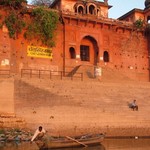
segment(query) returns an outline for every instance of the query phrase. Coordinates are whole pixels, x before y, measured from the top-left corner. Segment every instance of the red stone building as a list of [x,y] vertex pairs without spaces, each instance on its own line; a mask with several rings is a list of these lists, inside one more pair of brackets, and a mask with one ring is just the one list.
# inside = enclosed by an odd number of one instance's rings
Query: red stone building
[[[124,75],[132,79],[142,81],[149,81],[150,75],[149,67],[150,63],[149,44],[149,39],[146,30],[147,25],[150,18],[150,10],[149,8],[150,2],[146,0],[145,3],[145,10],[138,9],[134,9],[117,19],[112,19],[108,18],[108,11],[112,6],[109,5],[109,1],[102,1],[100,2],[92,0],[53,0],[50,7],[59,11],[62,19],[62,23],[58,27],[56,35],[57,35],[56,42],[56,47],[52,48],[52,56],[47,58],[40,56],[38,58],[34,55],[29,55],[29,51],[28,46],[33,46],[38,47],[43,45],[36,40],[32,41],[26,41],[21,34],[17,40],[13,40],[9,38],[7,30],[5,26],[0,30],[0,47],[1,51],[0,60],[1,64],[0,69],[9,69],[11,73],[17,74],[21,72],[21,69],[30,69],[45,70],[60,71],[69,72],[74,74],[78,72],[83,72],[85,76],[90,77],[88,73],[90,72],[94,78],[94,69],[99,70],[98,75],[103,77],[103,70],[108,69],[115,71]],[[141,26],[137,26],[136,22],[140,24],[140,21],[145,23]]]

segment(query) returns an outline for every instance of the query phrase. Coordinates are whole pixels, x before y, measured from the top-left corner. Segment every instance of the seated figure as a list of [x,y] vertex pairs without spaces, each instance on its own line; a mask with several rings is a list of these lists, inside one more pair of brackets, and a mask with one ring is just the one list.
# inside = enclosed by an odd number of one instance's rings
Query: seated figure
[[136,104],[136,100],[133,100],[133,102],[129,104],[129,106],[132,110],[133,108],[133,112],[134,110],[138,111],[138,105]]

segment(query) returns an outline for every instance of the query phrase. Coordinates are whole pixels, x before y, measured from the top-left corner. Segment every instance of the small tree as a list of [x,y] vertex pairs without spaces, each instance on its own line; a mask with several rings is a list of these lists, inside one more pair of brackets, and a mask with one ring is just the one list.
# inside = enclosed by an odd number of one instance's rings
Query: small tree
[[5,19],[5,21],[4,21],[9,31],[9,36],[12,38],[16,38],[17,37],[19,33],[21,33],[26,24],[25,24],[24,20],[20,17],[19,18],[19,14],[18,16],[15,12],[12,12],[12,13],[8,15]]
[[137,29],[141,29],[144,25],[144,22],[141,18],[137,20],[134,22],[134,24]]
[[44,9],[43,7],[38,7],[40,8],[33,9],[32,13],[31,14],[32,23],[30,24],[29,25],[26,32],[25,31],[25,35],[24,35],[26,39],[31,39],[35,38],[41,40],[42,42],[43,43],[48,46],[51,47],[55,46],[54,38],[55,32],[56,28],[57,30],[57,25],[59,21],[59,17],[58,13],[53,11]]
[[27,0],[0,0],[0,5],[8,6],[15,9],[18,9],[22,8],[22,3],[27,3]]

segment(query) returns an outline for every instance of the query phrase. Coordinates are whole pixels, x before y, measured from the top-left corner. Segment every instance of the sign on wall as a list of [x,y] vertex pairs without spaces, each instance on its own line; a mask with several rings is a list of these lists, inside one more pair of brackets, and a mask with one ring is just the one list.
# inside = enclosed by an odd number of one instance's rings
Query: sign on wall
[[9,59],[3,59],[1,62],[1,66],[5,66],[10,64],[9,61]]
[[102,76],[102,68],[100,67],[95,67],[95,76]]
[[33,57],[44,58],[48,58],[52,59],[52,48],[39,47],[35,46],[28,46],[27,49],[27,56]]

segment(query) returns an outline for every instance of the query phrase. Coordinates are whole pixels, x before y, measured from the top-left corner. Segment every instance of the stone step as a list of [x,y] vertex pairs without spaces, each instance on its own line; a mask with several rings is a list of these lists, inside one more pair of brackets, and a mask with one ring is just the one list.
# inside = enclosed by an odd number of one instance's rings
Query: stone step
[[[148,100],[150,96],[149,94],[150,88],[149,83],[126,82],[122,82],[118,83],[93,81],[88,82],[84,82],[79,81],[75,82],[56,80],[56,81],[37,79],[21,79],[16,92],[18,92],[18,104],[21,104],[22,110],[17,111],[23,116],[25,111],[29,115],[25,116],[28,122],[32,123],[34,116],[34,120],[39,120],[40,123],[42,119],[45,123],[51,123],[55,126],[62,121],[62,123],[66,121],[66,124],[71,122],[77,123],[76,119],[84,124],[84,119],[85,117],[88,123],[102,124],[106,126],[109,125],[117,126],[122,125],[136,126],[137,125],[141,126],[143,125],[147,126],[150,124],[150,120],[147,114],[150,113],[149,107],[150,103]],[[135,99],[136,99],[139,106],[139,111],[133,111],[128,107],[128,103]],[[44,110],[44,114],[42,116],[40,115]],[[66,106],[66,107],[61,110],[62,106]]]
[[3,128],[3,127],[10,128],[14,128],[12,127],[17,128],[21,128],[25,127],[26,123],[25,120],[19,117],[16,117],[16,115],[10,115],[12,116],[8,115],[1,114],[0,117],[0,127]]

